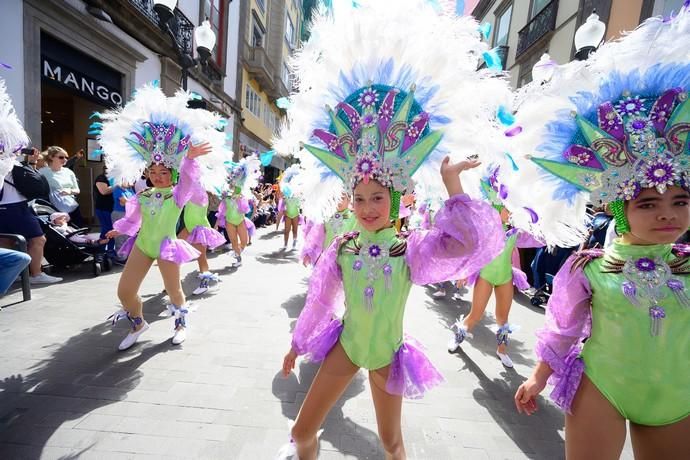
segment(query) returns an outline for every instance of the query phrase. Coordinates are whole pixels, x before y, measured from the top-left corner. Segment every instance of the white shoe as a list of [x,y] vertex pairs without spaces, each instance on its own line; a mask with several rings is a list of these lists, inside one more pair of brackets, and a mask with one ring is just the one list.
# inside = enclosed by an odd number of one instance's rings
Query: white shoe
[[437,298],[441,298],[446,297],[446,292],[444,289],[440,289],[438,290],[432,294],[432,297]]
[[514,365],[511,359],[507,354],[501,353],[497,351],[496,354],[500,360],[503,365],[507,368],[512,368],[515,366]]
[[126,350],[135,344],[140,336],[150,328],[149,324],[144,320],[143,326],[137,331],[133,331],[129,333],[123,340],[118,347],[119,350],[122,351]]
[[179,327],[179,328],[175,330],[175,333],[172,339],[172,344],[174,345],[178,345],[184,342],[186,338],[186,328],[182,327]]
[[293,240],[292,248],[293,250],[296,249],[298,241],[297,240]]
[[57,283],[62,281],[62,278],[58,277],[50,276],[43,272],[38,275],[30,276],[30,284],[34,285],[49,284]]

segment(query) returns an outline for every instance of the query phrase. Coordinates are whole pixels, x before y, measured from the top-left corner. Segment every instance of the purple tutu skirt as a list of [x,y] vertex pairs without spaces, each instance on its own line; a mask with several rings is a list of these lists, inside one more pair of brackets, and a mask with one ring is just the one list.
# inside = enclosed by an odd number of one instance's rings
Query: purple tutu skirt
[[117,253],[118,257],[122,259],[127,259],[129,256],[134,246],[136,240],[136,236],[130,236],[125,242],[119,249]]
[[186,241],[181,239],[172,239],[166,238],[161,244],[160,253],[159,257],[164,260],[179,264],[189,262],[196,259],[200,256],[200,252],[197,250]]
[[306,359],[313,362],[322,362],[338,341],[343,328],[342,322],[338,319],[333,319],[328,325],[311,344],[310,351],[306,354]]
[[211,249],[214,249],[224,244],[225,244],[225,239],[222,234],[212,228],[199,225],[194,228],[187,238],[187,241],[192,244],[199,244]]
[[247,230],[248,236],[251,239],[254,235],[256,231],[256,228],[254,224],[250,219],[246,218],[244,220],[245,226]]
[[406,336],[404,342],[394,355],[390,368],[388,380],[386,384],[386,390],[392,394],[401,395],[406,398],[413,399],[417,399],[422,398],[425,392],[440,384],[444,381],[443,377],[426,356],[423,351],[422,345],[410,336]]
[[571,406],[584,372],[585,364],[580,356],[581,348],[574,345],[565,358],[562,369],[556,369],[550,378],[549,383],[555,385],[550,395],[552,400],[556,405],[567,413],[571,414]]

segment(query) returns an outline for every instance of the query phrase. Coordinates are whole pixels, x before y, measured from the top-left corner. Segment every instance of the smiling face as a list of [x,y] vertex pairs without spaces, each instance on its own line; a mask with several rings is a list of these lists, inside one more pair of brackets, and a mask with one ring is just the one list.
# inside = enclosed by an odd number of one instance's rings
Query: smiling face
[[148,177],[154,187],[161,188],[170,187],[172,184],[172,174],[170,169],[160,164],[156,164],[149,167],[148,173]]
[[631,244],[637,244],[641,245],[674,243],[690,226],[690,194],[682,188],[677,186],[670,186],[664,194],[660,194],[655,188],[646,189],[642,191],[636,199],[626,202],[625,213],[630,225],[631,231],[623,236],[625,241]]
[[370,180],[367,184],[361,182],[354,187],[354,212],[357,218],[358,223],[367,231],[378,231],[391,225],[389,218],[391,205],[390,192],[388,188],[384,187],[374,180]]

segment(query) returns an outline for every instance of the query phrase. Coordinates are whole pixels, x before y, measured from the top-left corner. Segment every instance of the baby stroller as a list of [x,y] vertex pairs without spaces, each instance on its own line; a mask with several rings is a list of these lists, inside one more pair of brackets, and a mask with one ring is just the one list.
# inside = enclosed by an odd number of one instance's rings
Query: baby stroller
[[551,253],[544,247],[538,249],[536,255],[531,264],[534,282],[534,286],[537,288],[530,298],[530,303],[534,306],[539,307],[547,302],[552,292],[553,286],[553,278],[567,259],[578,247],[566,248],[556,247]]
[[111,262],[106,253],[104,245],[93,243],[76,243],[68,239],[75,235],[83,235],[89,232],[89,228],[78,228],[70,225],[71,232],[65,235],[56,230],[50,222],[50,216],[58,211],[47,201],[37,199],[32,204],[33,211],[37,216],[46,238],[46,243],[44,249],[44,258],[52,265],[57,268],[65,268],[87,262],[91,263],[93,273],[96,277],[104,271],[109,271],[112,267]]

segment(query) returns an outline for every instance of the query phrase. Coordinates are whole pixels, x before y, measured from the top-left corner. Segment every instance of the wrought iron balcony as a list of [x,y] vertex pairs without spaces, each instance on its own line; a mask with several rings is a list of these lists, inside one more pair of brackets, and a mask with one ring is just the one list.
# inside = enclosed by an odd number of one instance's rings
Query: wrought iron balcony
[[[179,48],[182,52],[193,56],[193,33],[195,26],[177,7],[174,11],[175,21],[170,21],[170,26],[175,40]],[[159,22],[158,14],[153,10],[153,0],[128,0],[131,4],[157,27]]]
[[533,17],[529,23],[518,32],[518,42],[516,52],[516,58],[523,54],[533,45],[548,33],[555,30],[558,8],[558,0],[551,0],[538,14]]
[[249,72],[257,81],[268,94],[273,93],[275,89],[274,77],[275,71],[264,48],[257,46],[251,46],[245,40],[243,47],[243,58]]

